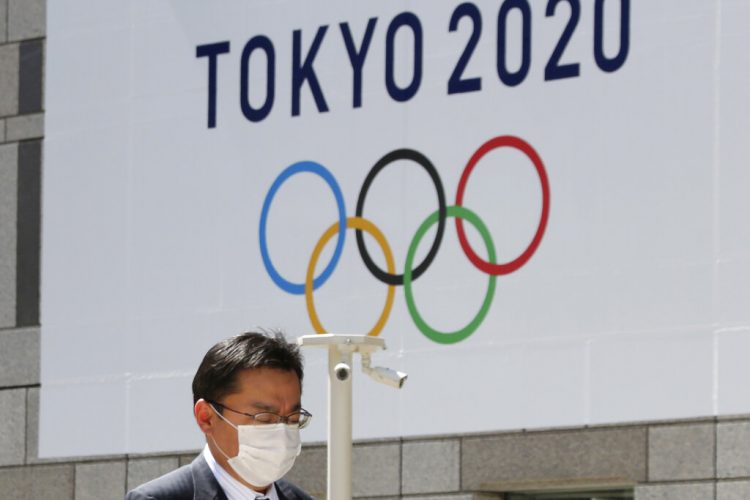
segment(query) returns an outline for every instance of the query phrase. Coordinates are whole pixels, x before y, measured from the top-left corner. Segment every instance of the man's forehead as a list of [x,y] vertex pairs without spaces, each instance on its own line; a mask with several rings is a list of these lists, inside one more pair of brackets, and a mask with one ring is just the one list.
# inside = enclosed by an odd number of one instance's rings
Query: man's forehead
[[262,412],[281,413],[293,412],[301,408],[301,390],[298,377],[293,370],[287,370],[254,368],[244,370],[238,374],[237,380],[232,392],[227,394],[225,401],[228,406],[234,405],[254,413]]

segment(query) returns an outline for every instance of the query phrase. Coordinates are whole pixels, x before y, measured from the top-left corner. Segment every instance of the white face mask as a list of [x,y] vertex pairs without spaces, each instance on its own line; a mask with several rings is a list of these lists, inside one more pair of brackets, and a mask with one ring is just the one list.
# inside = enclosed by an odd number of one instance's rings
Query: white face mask
[[227,458],[230,466],[245,481],[254,486],[265,487],[283,477],[292,467],[296,458],[301,453],[301,444],[298,426],[280,423],[276,424],[250,425],[235,425],[226,419],[222,414],[217,411],[217,415],[228,424],[237,430],[238,436],[239,451],[236,457],[230,458],[218,445],[214,439],[214,443],[222,454]]

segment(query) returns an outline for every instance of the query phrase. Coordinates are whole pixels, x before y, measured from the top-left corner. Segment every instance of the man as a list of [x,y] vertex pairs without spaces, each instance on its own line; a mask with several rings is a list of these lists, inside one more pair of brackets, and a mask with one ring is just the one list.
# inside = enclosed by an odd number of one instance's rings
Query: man
[[291,468],[301,448],[298,430],[308,423],[311,415],[300,406],[303,374],[302,358],[297,345],[288,343],[280,333],[272,336],[256,333],[246,333],[220,342],[207,352],[193,379],[194,416],[199,427],[206,437],[206,444],[202,452],[192,463],[136,488],[126,495],[126,500],[232,500],[263,498],[271,500],[292,500],[312,498],[294,485],[281,479]]

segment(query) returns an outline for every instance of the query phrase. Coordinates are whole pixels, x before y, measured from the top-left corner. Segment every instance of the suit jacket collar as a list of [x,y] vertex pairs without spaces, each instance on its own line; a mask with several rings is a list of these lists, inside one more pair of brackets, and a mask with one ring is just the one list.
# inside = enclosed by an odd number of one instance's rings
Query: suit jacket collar
[[279,498],[279,500],[288,500],[288,498],[285,494],[285,489],[284,485],[280,482],[276,482],[275,485],[276,487],[276,491]]
[[191,464],[191,469],[194,486],[194,500],[227,500],[226,496],[202,455],[200,453]]
[[[191,471],[193,479],[194,489],[194,500],[227,500],[226,496],[201,453],[194,460],[191,464]],[[291,500],[297,497],[289,489],[287,482],[282,480],[275,483],[277,493],[279,500]]]

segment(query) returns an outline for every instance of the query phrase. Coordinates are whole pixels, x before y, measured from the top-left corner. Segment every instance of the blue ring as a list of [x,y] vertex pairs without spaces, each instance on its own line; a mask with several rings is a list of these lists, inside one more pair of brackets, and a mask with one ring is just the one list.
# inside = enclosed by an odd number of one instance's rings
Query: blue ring
[[346,232],[346,214],[342,192],[335,178],[324,166],[312,161],[300,161],[289,166],[276,178],[268,192],[264,201],[260,217],[259,238],[261,255],[265,267],[272,280],[283,290],[291,294],[301,295],[305,293],[305,283],[292,283],[281,276],[272,264],[267,248],[266,235],[266,223],[269,209],[274,196],[282,184],[290,177],[301,172],[308,172],[318,175],[329,185],[335,197],[339,213],[339,227],[337,243],[332,258],[322,273],[313,280],[313,290],[317,289],[329,278],[340,258],[343,248]]

